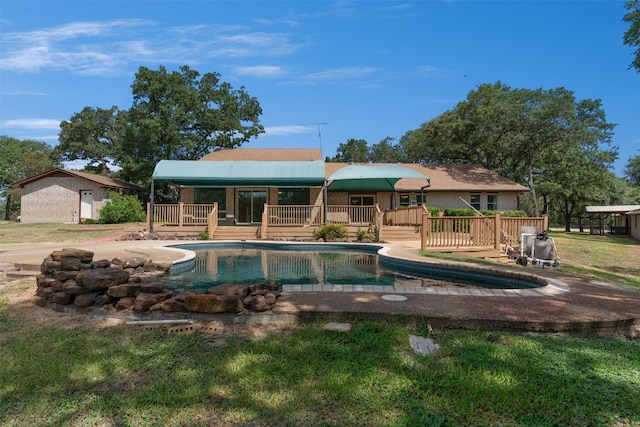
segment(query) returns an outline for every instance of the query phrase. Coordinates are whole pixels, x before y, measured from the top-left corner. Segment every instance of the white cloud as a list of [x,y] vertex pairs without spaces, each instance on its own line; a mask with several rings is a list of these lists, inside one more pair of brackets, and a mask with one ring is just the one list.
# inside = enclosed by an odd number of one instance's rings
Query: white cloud
[[447,71],[444,69],[438,68],[432,65],[425,65],[427,66],[422,66],[417,68],[417,72],[421,75],[427,77],[443,77],[447,75]]
[[31,119],[19,119],[7,120],[2,123],[2,127],[7,128],[36,129],[59,129],[61,121],[60,120],[39,118],[33,118]]
[[249,76],[267,78],[282,77],[280,76],[286,75],[287,72],[285,68],[279,66],[263,65],[258,65],[256,66],[252,66],[236,67],[234,70],[235,74],[243,76]]
[[363,78],[373,76],[382,70],[374,67],[351,67],[349,68],[343,68],[331,69],[308,74],[300,77],[294,81],[294,83],[303,84],[330,83],[339,83],[350,82],[355,80],[357,81]]
[[69,71],[77,74],[112,75],[143,63],[188,64],[198,63],[206,58],[269,57],[290,55],[304,46],[304,42],[294,41],[294,34],[279,32],[255,32],[245,27],[201,25],[161,28],[151,21],[131,19],[100,22],[74,22],[54,27],[37,29],[32,31],[0,33],[0,42],[3,46],[0,64],[0,69],[18,72]]
[[306,134],[314,132],[317,132],[317,128],[310,125],[286,125],[282,126],[275,126],[265,127],[265,133],[261,135],[261,137],[270,136],[282,136],[302,134]]

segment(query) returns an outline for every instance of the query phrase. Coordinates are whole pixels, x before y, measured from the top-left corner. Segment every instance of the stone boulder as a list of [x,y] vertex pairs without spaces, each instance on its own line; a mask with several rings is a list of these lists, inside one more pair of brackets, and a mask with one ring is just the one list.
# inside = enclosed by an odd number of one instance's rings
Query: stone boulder
[[111,286],[127,283],[130,277],[129,273],[117,267],[107,267],[107,268],[88,270],[83,271],[76,277],[76,281],[86,288],[92,290],[96,290],[105,289]]
[[110,296],[116,298],[120,298],[125,297],[134,296],[138,295],[141,291],[141,285],[134,283],[127,283],[108,287],[106,293]]
[[136,296],[133,307],[135,311],[145,312],[149,310],[153,305],[159,304],[173,296],[173,294],[169,292],[162,293],[151,294],[147,293],[141,293]]
[[187,311],[202,313],[238,313],[243,311],[243,306],[240,299],[236,296],[205,294],[197,294],[193,295],[189,295],[184,298],[184,305]]

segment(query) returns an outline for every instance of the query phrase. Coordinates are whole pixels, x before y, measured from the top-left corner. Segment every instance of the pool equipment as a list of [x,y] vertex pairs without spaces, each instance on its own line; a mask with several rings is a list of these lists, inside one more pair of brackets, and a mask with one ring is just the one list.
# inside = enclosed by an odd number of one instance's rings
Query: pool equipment
[[538,233],[537,227],[521,227],[521,237],[520,256],[516,258],[516,263],[525,266],[537,265],[541,268],[548,266],[555,268],[559,266],[557,251],[554,239],[548,236],[547,232]]

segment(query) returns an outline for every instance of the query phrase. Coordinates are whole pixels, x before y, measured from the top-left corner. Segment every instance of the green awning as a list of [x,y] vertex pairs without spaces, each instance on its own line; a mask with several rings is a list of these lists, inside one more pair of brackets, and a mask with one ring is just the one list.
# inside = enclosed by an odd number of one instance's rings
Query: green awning
[[408,168],[394,165],[369,165],[365,166],[355,165],[350,165],[336,171],[328,179],[329,183],[328,188],[329,191],[394,191],[396,182],[402,178],[424,179],[426,184],[429,179],[428,177]]
[[314,161],[200,161],[178,160],[162,160],[155,167],[152,179],[171,181],[184,186],[195,187],[219,188],[230,187],[287,187],[291,188],[300,187],[323,187],[325,176],[324,160]]

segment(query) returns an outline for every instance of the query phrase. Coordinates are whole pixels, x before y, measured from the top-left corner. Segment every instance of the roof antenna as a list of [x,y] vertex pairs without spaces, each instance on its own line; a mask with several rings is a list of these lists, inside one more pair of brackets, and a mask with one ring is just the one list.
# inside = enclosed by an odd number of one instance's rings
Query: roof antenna
[[313,125],[317,126],[318,130],[319,143],[321,151],[322,151],[322,139],[321,130],[321,126],[325,126],[328,124],[326,123],[310,123],[305,125],[309,126],[307,125]]

